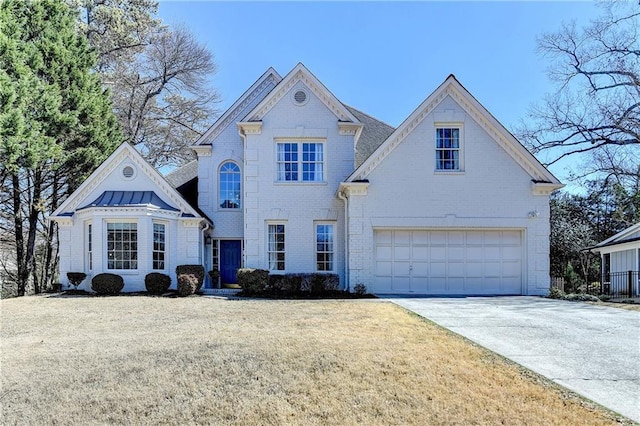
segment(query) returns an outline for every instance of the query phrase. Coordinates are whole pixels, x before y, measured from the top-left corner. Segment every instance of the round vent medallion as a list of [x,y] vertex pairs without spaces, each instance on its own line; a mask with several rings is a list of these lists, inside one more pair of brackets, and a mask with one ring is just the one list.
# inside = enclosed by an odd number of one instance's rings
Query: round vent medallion
[[122,170],[122,174],[125,178],[129,179],[133,177],[135,172],[132,166],[125,166]]
[[293,98],[295,103],[299,105],[303,105],[307,102],[308,98],[307,94],[306,92],[302,90],[297,90],[294,94]]

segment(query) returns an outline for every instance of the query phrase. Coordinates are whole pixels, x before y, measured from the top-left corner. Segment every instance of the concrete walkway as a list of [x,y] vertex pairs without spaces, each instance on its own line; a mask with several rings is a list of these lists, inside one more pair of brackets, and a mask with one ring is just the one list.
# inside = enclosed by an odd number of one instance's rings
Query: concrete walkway
[[529,297],[410,298],[401,296],[395,297],[383,297],[477,343],[482,346],[548,378],[555,382],[635,421],[640,423],[640,312],[580,303]]

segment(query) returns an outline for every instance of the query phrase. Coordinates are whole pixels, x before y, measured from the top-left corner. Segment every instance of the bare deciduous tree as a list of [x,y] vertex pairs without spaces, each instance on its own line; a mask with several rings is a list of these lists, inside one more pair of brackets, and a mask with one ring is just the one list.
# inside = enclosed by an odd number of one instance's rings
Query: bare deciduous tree
[[194,158],[189,147],[206,128],[216,111],[214,107],[218,98],[218,93],[208,85],[208,79],[217,70],[211,54],[184,26],[161,31],[151,38],[149,44],[134,62],[122,62],[114,65],[114,71],[105,76],[105,81],[112,89],[115,110],[128,141],[139,148],[148,161],[155,166],[179,165]]
[[575,22],[563,25],[560,31],[543,35],[539,40],[539,50],[552,61],[549,70],[550,79],[556,84],[556,91],[548,95],[542,103],[531,110],[529,123],[518,132],[523,141],[535,152],[544,154],[548,164],[553,164],[566,157],[589,153],[596,155],[591,161],[592,165],[606,165],[610,156],[636,160],[630,170],[617,170],[623,174],[637,173],[637,162],[640,152],[640,7],[637,2],[610,1],[601,4],[603,14],[582,29]]
[[208,127],[217,112],[216,107],[219,96],[210,84],[210,78],[216,71],[216,66],[209,50],[197,41],[187,28],[180,26],[172,28],[163,25],[156,15],[158,8],[158,0],[65,0],[79,10],[79,29],[87,38],[98,54],[97,70],[106,86],[110,88],[115,110],[127,141],[137,147],[152,165],[157,167],[179,165],[194,158],[192,151],[188,148]]

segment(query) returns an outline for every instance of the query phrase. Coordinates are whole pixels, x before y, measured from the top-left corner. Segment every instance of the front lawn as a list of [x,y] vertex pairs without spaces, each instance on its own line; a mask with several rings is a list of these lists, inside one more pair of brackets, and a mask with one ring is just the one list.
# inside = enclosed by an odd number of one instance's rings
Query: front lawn
[[391,304],[378,301],[316,301],[226,300],[198,297],[183,298],[133,297],[48,297],[38,296],[0,301],[1,321],[1,424],[14,424],[362,424],[616,424],[616,417],[509,362]]

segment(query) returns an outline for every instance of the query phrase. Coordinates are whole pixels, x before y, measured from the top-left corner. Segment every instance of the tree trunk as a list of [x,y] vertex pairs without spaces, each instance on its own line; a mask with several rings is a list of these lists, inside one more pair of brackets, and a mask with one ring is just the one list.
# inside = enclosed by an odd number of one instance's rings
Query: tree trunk
[[22,214],[22,205],[20,179],[17,172],[13,172],[11,177],[12,181],[12,193],[14,224],[14,232],[16,249],[17,285],[17,296],[24,296],[25,292],[26,284],[29,273],[25,260],[24,251],[23,221]]
[[36,170],[34,173],[33,183],[33,193],[29,209],[29,213],[28,222],[29,226],[26,251],[25,262],[28,268],[29,274],[33,275],[34,292],[37,294],[41,292],[37,276],[35,276],[36,272],[35,263],[35,249],[36,237],[40,212],[39,206],[41,202],[42,174],[40,170]]

